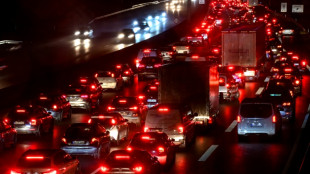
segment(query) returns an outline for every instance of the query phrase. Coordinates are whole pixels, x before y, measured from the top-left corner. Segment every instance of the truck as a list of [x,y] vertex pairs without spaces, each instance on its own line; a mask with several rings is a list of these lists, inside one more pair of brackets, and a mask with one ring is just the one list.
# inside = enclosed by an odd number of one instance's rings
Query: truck
[[243,69],[243,73],[245,81],[253,81],[258,79],[260,71],[261,65],[265,58],[265,24],[261,22],[252,24],[244,25],[239,27],[227,29],[222,31],[222,66],[241,66]]
[[161,67],[158,74],[159,80],[158,96],[158,100],[159,104],[174,104],[185,105],[190,106],[194,115],[193,119],[196,125],[207,126],[212,125],[215,119],[219,112],[219,76],[217,64],[209,62],[204,59],[198,59],[195,61],[188,61],[188,60],[171,64],[166,64]]

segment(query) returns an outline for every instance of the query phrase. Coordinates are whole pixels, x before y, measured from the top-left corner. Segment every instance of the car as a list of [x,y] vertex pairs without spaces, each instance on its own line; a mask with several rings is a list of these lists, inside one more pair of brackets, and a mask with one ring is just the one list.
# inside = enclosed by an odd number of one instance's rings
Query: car
[[221,66],[223,67],[219,67],[219,71],[220,73],[224,73],[228,75],[232,75],[232,76],[234,79],[239,88],[244,88],[245,86],[245,80],[243,68],[240,66]]
[[267,86],[270,88],[276,88],[277,86],[281,86],[288,89],[294,93],[294,97],[299,96],[297,95],[301,95],[301,91],[299,87],[295,85],[294,84],[290,79],[280,78],[273,78],[268,81]]
[[161,172],[159,160],[155,157],[152,157],[147,151],[137,150],[128,151],[126,150],[116,150],[112,152],[105,158],[105,159],[100,166],[100,172],[103,173],[140,173],[157,174]]
[[149,152],[152,156],[156,156],[162,166],[168,167],[173,165],[175,160],[176,155],[176,151],[175,146],[172,140],[169,139],[166,133],[160,132],[139,132],[134,135],[129,144],[127,147],[127,150],[145,150]]
[[43,133],[48,133],[52,134],[53,133],[54,125],[54,120],[53,116],[48,113],[43,107],[36,105],[29,104],[25,104],[23,105],[19,105],[15,107],[8,113],[8,117],[6,118],[8,121],[17,132],[17,134],[34,134],[37,136],[42,136]]
[[122,78],[121,74],[116,73],[111,71],[100,71],[96,72],[94,76],[95,76],[100,83],[103,90],[113,90],[117,91],[122,89],[124,84],[123,82],[123,78]]
[[157,78],[158,74],[158,69],[162,66],[163,62],[163,59],[160,57],[143,57],[138,67],[138,80],[141,81],[145,79],[146,78]]
[[178,43],[174,43],[172,46],[172,47],[175,52],[175,56],[180,55],[189,55],[191,53],[189,44],[186,42],[176,42]]
[[117,113],[94,113],[96,114],[92,114],[91,118],[88,121],[88,123],[100,123],[106,130],[110,132],[110,136],[111,140],[112,141],[117,145],[119,145],[121,140],[127,140],[129,135],[129,131],[128,120],[123,118],[121,114]]
[[219,90],[220,100],[227,100],[231,101],[235,99],[238,99],[240,95],[238,88],[238,86],[235,82],[235,81],[232,76],[233,75],[220,73],[219,76]]
[[145,101],[144,101],[147,108],[150,108],[158,104],[158,85],[157,85],[150,83],[151,84],[147,84],[143,90],[144,97]]
[[17,142],[17,133],[15,129],[6,121],[8,120],[1,120],[0,123],[0,153],[4,148],[8,147],[15,146]]
[[281,134],[282,128],[282,118],[279,112],[276,107],[274,107],[273,103],[267,99],[257,98],[245,98],[241,103],[239,110],[239,113],[237,117],[237,123],[238,121],[237,127],[239,139],[241,139],[245,136],[252,134],[265,134],[269,136],[277,136]]
[[[149,32],[150,28],[147,21],[143,20],[142,21],[138,20],[137,22],[136,20],[137,24],[138,25],[134,25],[133,29],[134,33]],[[133,23],[135,24],[135,22]]]
[[119,33],[117,37],[117,42],[120,43],[135,43],[135,33],[133,29],[122,29]]
[[262,98],[270,100],[280,111],[281,116],[285,119],[289,119],[290,121],[294,121],[295,119],[295,108],[296,100],[295,100],[293,91],[291,90],[287,87],[277,85],[279,86],[267,86],[265,90],[262,92],[261,97]]
[[181,148],[187,148],[195,139],[195,123],[194,118],[196,114],[192,114],[191,110],[187,109],[187,107],[182,105],[170,104],[158,104],[147,111],[144,128],[143,129],[144,132],[150,132],[157,131],[166,133],[170,139],[174,139],[173,143]]
[[48,94],[40,93],[40,95],[36,98],[34,102],[38,105],[42,106],[45,110],[53,116],[55,120],[59,122],[63,120],[63,119],[67,119],[69,120],[71,119],[72,111],[70,103],[67,98],[63,95],[57,94]]
[[28,174],[32,173],[49,174],[64,174],[81,173],[80,164],[78,159],[69,155],[69,154],[64,151],[60,149],[30,149],[23,153],[19,159],[18,159],[16,167],[10,170],[10,174]]
[[164,62],[171,62],[173,57],[174,52],[175,53],[172,47],[173,46],[165,46],[167,47],[162,47],[159,49],[161,53],[161,55],[163,59]]
[[143,48],[145,49],[140,49],[137,55],[137,57],[135,61],[136,65],[136,68],[138,68],[141,61],[143,57],[161,57],[161,54],[160,50],[152,48],[153,49],[149,48]]
[[93,29],[89,26],[78,26],[74,32],[74,37],[80,39],[88,39],[93,38]]
[[134,73],[131,67],[127,64],[117,64],[115,67],[115,72],[116,74],[120,74],[123,80],[124,84],[128,85],[132,85],[134,82]]
[[191,46],[204,46],[204,40],[202,36],[188,36],[185,38],[187,43]]
[[93,124],[85,123],[73,123],[66,131],[64,136],[62,137],[61,142],[61,149],[72,155],[88,155],[92,156],[96,159],[100,159],[102,158],[110,152],[110,134],[101,124],[97,123],[91,123]]
[[117,97],[113,99],[111,104],[109,106],[108,104],[107,110],[108,112],[117,113],[121,114],[123,117],[124,118],[128,120],[128,123],[132,123],[138,126],[138,127],[141,125],[141,121],[143,109],[143,106],[141,102],[136,98],[138,97],[129,97],[117,96]]
[[97,88],[93,89],[93,90],[88,87],[89,86],[85,86],[78,84],[71,84],[66,87],[63,92],[65,94],[62,94],[66,97],[70,104],[73,110],[74,109],[83,109],[89,112],[99,107],[100,102],[102,98],[102,91]]

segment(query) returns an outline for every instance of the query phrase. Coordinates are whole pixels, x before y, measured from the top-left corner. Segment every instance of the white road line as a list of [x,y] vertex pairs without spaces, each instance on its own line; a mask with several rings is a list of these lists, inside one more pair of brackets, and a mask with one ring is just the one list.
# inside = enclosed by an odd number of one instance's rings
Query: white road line
[[237,124],[238,124],[236,120],[235,119],[225,131],[226,132],[230,132],[234,129]]
[[98,168],[94,171],[90,174],[96,174],[101,168],[100,167]]
[[270,78],[270,76],[267,76],[264,81],[265,83],[269,82]]
[[219,145],[211,145],[203,155],[202,155],[198,161],[206,161],[208,158],[215,150]]
[[264,87],[258,87],[260,88],[256,91],[255,95],[261,95],[264,89]]

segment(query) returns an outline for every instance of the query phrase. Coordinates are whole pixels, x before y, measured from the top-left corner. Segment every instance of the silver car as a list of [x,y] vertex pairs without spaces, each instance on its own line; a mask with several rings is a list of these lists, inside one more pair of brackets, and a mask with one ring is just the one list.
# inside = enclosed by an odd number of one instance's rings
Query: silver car
[[261,99],[257,98],[247,98],[242,101],[237,118],[238,126],[237,124],[238,135],[240,139],[244,136],[252,134],[264,134],[270,136],[275,136],[281,133],[282,125],[282,118],[280,115],[279,111],[275,109],[272,103],[266,100]]

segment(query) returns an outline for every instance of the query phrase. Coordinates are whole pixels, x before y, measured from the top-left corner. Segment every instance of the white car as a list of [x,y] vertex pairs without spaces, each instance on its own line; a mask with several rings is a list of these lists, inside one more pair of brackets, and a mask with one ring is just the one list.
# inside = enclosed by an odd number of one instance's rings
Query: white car
[[101,85],[102,88],[107,90],[108,89],[116,90],[117,91],[121,89],[122,89],[123,85],[123,80],[120,74],[115,73],[111,71],[100,71],[96,73],[95,76]]

